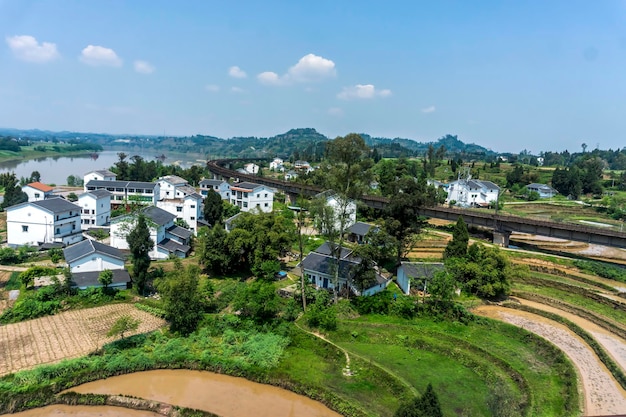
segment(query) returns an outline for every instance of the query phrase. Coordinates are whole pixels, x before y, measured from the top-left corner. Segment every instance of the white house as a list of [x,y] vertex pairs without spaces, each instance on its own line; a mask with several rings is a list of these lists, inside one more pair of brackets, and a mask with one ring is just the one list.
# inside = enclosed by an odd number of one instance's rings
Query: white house
[[293,168],[298,171],[310,172],[312,169],[311,165],[306,161],[302,160],[296,160],[294,163]]
[[64,257],[69,267],[72,274],[72,284],[80,289],[84,289],[88,287],[100,287],[101,285],[98,279],[101,272],[105,270],[111,270],[113,273],[113,279],[109,287],[116,288],[127,288],[131,280],[129,274],[124,268],[124,262],[125,258],[123,253],[117,249],[99,242],[87,239],[63,249]]
[[[152,259],[167,259],[171,255],[183,258],[186,257],[190,250],[189,242],[192,232],[187,229],[177,226],[173,223],[177,216],[155,206],[149,206],[140,211],[146,218],[151,238],[155,244],[149,254]],[[128,234],[135,227],[138,213],[132,213],[120,216],[111,219],[111,224],[110,243],[113,247],[124,250],[130,249],[126,238]]]
[[85,174],[83,178],[85,185],[90,181],[116,181],[116,174],[106,169],[97,170],[91,171]]
[[167,211],[180,219],[184,220],[192,232],[197,233],[198,228],[198,222],[202,216],[202,212],[203,196],[197,193],[195,188],[189,185],[185,179],[172,175],[159,178],[158,182],[160,190],[160,198],[156,206]]
[[203,197],[207,196],[209,190],[213,190],[219,194],[223,200],[230,200],[230,185],[227,181],[212,179],[204,179],[200,181],[200,193]]
[[297,179],[298,175],[298,173],[297,172],[293,170],[289,170],[284,176],[285,181],[289,181]]
[[426,291],[428,288],[428,281],[433,278],[437,272],[445,270],[444,263],[424,262],[402,262],[397,271],[397,282],[399,287],[406,295],[410,294],[412,284],[423,288],[422,283],[426,282]]
[[380,230],[378,226],[362,222],[356,222],[347,229],[348,235],[348,241],[355,242],[361,244],[366,243],[366,236],[369,232],[376,233]]
[[240,211],[248,212],[256,209],[265,212],[271,212],[273,209],[273,205],[274,189],[267,186],[248,182],[242,182],[240,183],[235,183],[230,185],[230,200],[231,204],[236,205],[242,210]]
[[[373,295],[385,289],[390,282],[390,280],[381,275],[377,267],[375,267],[375,277],[373,281],[364,283],[364,288],[359,288],[359,286],[355,281],[356,267],[360,264],[361,259],[353,254],[351,249],[346,248],[341,248],[337,282],[339,291],[346,291],[349,285],[352,292],[358,295]],[[300,264],[303,273],[307,280],[313,284],[318,288],[329,289],[334,289],[334,267],[336,264],[336,259],[333,253],[331,244],[327,241],[304,258]]]
[[342,225],[341,213],[343,212],[345,216],[343,220],[343,228],[344,232],[356,222],[356,218],[357,206],[355,200],[349,200],[345,201],[332,190],[327,190],[321,193],[320,193],[315,196],[316,200],[320,198],[325,200],[327,205],[333,209],[335,219],[334,226],[335,230],[340,230]]
[[98,180],[91,180],[85,183],[83,191],[106,190],[112,193],[111,204],[117,206],[122,204],[133,203],[143,205],[155,205],[159,198],[160,194],[159,184],[150,182],[128,181]]
[[274,159],[269,165],[270,170],[280,172],[284,171],[284,163],[283,159],[279,158],[274,158]]
[[532,183],[526,186],[527,190],[530,192],[534,191],[538,193],[540,198],[551,198],[557,195],[558,191],[546,184]]
[[445,203],[449,203],[454,200],[458,206],[465,207],[487,207],[490,203],[498,201],[500,189],[497,185],[489,181],[474,180],[470,178],[455,181],[448,184],[448,194]]
[[9,246],[14,247],[26,245],[31,246],[37,246],[43,244],[56,244],[67,245],[81,241],[83,238],[80,225],[80,207],[64,199],[58,197],[39,201],[27,202],[12,206],[7,208],[7,242]]
[[32,182],[22,187],[22,191],[28,195],[28,202],[43,200],[52,197],[53,187],[47,185],[40,182]]
[[259,165],[252,163],[247,163],[249,164],[245,164],[243,169],[249,174],[258,174],[260,168]]
[[78,204],[81,209],[81,228],[84,230],[91,228],[89,227],[103,226],[109,223],[111,216],[111,199],[112,193],[106,190],[100,189],[83,193],[78,196]]

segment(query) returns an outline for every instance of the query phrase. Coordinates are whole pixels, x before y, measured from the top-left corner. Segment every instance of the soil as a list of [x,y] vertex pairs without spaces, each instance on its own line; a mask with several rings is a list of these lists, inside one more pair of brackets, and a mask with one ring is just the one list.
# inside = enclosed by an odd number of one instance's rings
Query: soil
[[129,304],[114,304],[101,307],[71,311],[18,323],[0,326],[0,361],[0,376],[6,374],[33,367],[37,365],[55,362],[68,358],[83,356],[98,349],[115,338],[105,336],[115,321],[123,315],[129,315],[140,320],[140,325],[135,333],[149,332],[165,325],[164,321],[136,308]]
[[[622,413],[626,410],[626,392],[618,385],[606,367],[602,364],[584,341],[564,326],[540,316],[525,312],[497,306],[481,306],[476,309],[475,313],[501,320],[525,329],[538,335],[553,343],[569,357],[576,368],[579,375],[582,386],[584,401],[584,410],[586,415],[616,415]],[[620,364],[623,368],[624,360],[623,354],[626,350],[626,342],[611,335],[603,333],[603,345],[607,351],[611,351],[611,356],[623,358]],[[587,322],[576,317],[577,324],[587,328]],[[545,305],[539,307],[546,309]],[[566,314],[558,311],[562,315]]]

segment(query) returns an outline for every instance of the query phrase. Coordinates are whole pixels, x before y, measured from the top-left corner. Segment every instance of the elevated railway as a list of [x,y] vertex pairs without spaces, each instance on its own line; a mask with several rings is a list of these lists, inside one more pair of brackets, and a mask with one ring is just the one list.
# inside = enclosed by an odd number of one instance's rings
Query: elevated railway
[[[428,217],[456,221],[460,215],[468,225],[494,229],[494,242],[503,246],[508,246],[509,235],[514,232],[533,234],[569,240],[620,248],[626,248],[626,233],[588,226],[561,223],[537,220],[510,215],[500,214],[485,210],[471,210],[438,206],[420,209],[420,214]],[[234,159],[208,160],[207,167],[214,177],[227,180],[232,178],[242,181],[248,181],[272,187],[282,191],[294,200],[296,196],[301,194],[307,197],[312,197],[324,190],[319,187],[241,173],[231,169],[233,164],[244,160]],[[386,197],[363,195],[360,200],[371,208],[383,210],[389,201]]]

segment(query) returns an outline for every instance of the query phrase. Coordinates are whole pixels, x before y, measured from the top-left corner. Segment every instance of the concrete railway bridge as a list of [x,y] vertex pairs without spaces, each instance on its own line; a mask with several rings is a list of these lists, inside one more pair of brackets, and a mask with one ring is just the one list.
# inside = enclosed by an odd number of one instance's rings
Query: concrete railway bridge
[[[421,209],[420,214],[429,217],[452,221],[456,221],[460,215],[468,225],[488,228],[494,230],[494,243],[507,247],[511,233],[515,232],[532,234],[619,248],[626,248],[626,233],[588,226],[568,224],[537,220],[508,215],[498,214],[488,211],[468,210],[438,206]],[[215,178],[227,180],[232,178],[241,181],[248,181],[269,186],[284,192],[291,202],[295,202],[297,196],[301,194],[306,197],[312,197],[324,190],[319,187],[240,173],[232,169],[233,164],[244,161],[248,162],[252,159],[222,159],[208,161],[207,166]],[[365,195],[360,200],[371,208],[383,210],[389,202],[387,198],[377,196]]]

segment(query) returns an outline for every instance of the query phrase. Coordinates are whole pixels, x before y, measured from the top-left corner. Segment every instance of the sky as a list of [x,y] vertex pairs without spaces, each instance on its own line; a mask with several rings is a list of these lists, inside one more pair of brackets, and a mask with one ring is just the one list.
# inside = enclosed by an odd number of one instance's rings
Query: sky
[[312,2],[285,0],[197,1],[119,0],[0,0],[0,127],[139,135],[273,136],[295,128],[311,127],[332,138],[354,132],[389,138],[402,137],[428,143],[448,134],[499,152],[580,151],[584,142],[591,149],[626,148],[626,0],[424,1],[319,0]]

